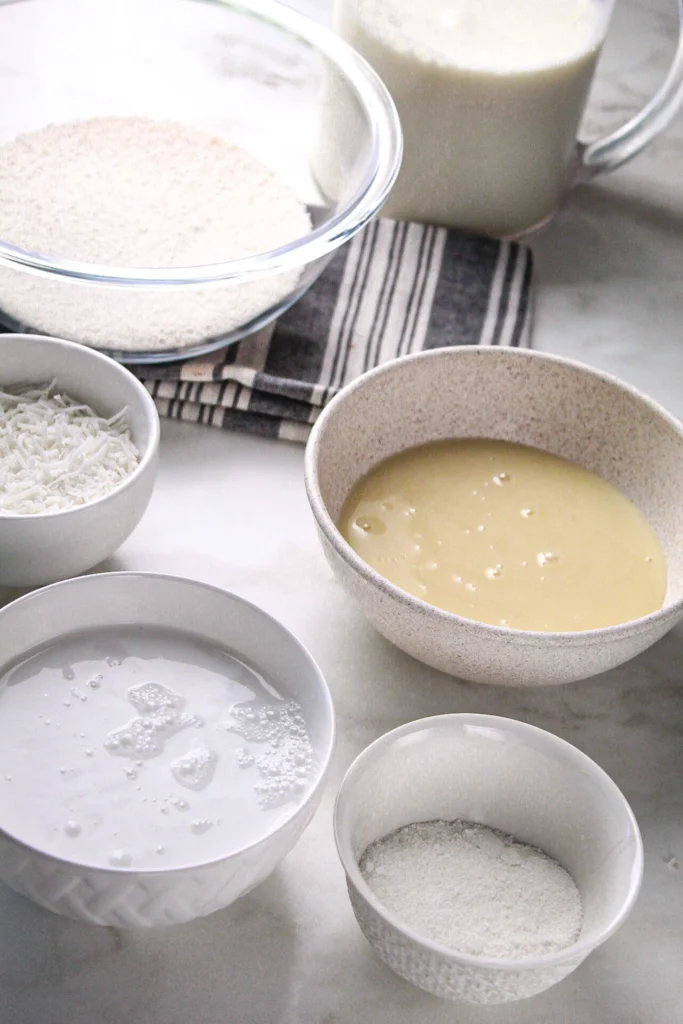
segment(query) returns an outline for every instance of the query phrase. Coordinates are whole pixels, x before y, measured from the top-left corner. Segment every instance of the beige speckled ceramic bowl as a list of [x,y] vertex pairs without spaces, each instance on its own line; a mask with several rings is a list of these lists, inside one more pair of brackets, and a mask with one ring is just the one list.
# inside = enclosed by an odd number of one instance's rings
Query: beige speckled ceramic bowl
[[[339,580],[377,630],[403,650],[427,664],[464,679],[503,685],[557,684],[586,678],[617,666],[650,647],[683,617],[683,424],[638,391],[608,375],[562,358],[516,349],[454,347],[417,354],[384,365],[359,378],[332,401],[316,423],[306,451],[306,488],[327,558]],[[454,437],[486,437],[531,445],[577,462],[619,487],[646,515],[659,536],[667,558],[669,577],[665,606],[651,615],[620,625],[590,631],[559,633],[523,631],[483,624],[438,609],[399,589],[370,568],[345,541],[336,526],[346,496],[360,477],[385,458],[418,444]]]

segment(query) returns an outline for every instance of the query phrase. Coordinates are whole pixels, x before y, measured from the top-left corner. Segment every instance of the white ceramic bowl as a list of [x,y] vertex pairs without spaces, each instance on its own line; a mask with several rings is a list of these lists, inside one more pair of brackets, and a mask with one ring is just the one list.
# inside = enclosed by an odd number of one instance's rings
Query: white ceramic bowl
[[104,355],[75,343],[41,336],[0,334],[0,389],[26,384],[41,384],[56,379],[58,389],[88,404],[99,413],[110,417],[126,406],[131,435],[141,455],[139,464],[132,474],[112,491],[96,501],[65,511],[35,515],[0,514],[0,585],[12,587],[34,587],[76,575],[91,569],[113,553],[136,527],[148,505],[155,482],[160,428],[158,415],[153,400],[144,387],[128,370]]
[[[335,807],[335,834],[353,909],[363,933],[387,965],[410,982],[436,996],[471,1003],[501,1003],[533,996],[563,979],[622,925],[637,898],[643,871],[642,843],[635,818],[623,795],[603,770],[579,750],[548,732],[517,721],[485,715],[464,714],[439,716],[412,722],[382,736],[362,752],[350,768],[342,784]],[[420,821],[457,819],[474,821],[506,832],[556,858],[574,878],[583,900],[583,924],[577,941],[561,952],[511,961],[459,953],[418,936],[381,905],[362,876],[358,863],[368,844],[407,824]]]
[[3,830],[0,807],[0,879],[17,892],[54,912],[95,924],[129,928],[143,928],[174,924],[208,914],[227,906],[264,880],[292,848],[311,820],[321,798],[334,743],[334,709],[323,676],[307,651],[288,630],[254,605],[226,591],[191,580],[154,574],[126,572],[88,576],[59,583],[21,598],[0,611],[0,650],[4,667],[34,648],[76,630],[121,624],[150,625],[189,633],[230,651],[256,667],[301,704],[318,758],[313,784],[300,803],[294,805],[290,815],[261,840],[227,856],[180,869],[146,870],[128,868],[98,869],[60,858],[19,841]]
[[[651,646],[683,617],[683,425],[650,399],[613,377],[563,358],[511,348],[453,347],[398,359],[362,376],[333,399],[315,425],[306,452],[306,488],[326,556],[341,583],[379,632],[412,656],[445,672],[473,681],[507,685],[557,684],[586,678],[619,665]],[[485,624],[437,609],[391,584],[355,553],[336,527],[345,499],[354,484],[378,462],[407,448],[437,439],[481,437],[521,443],[557,454],[588,468],[618,487],[643,511],[658,534],[668,562],[668,588],[663,608],[638,620],[590,631],[549,633],[517,630]]]

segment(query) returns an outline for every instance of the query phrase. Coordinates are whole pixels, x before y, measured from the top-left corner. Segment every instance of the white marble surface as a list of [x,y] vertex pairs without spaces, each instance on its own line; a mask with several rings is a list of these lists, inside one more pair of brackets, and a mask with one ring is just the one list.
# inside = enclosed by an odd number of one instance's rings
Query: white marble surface
[[[296,849],[266,883],[235,906],[208,919],[166,931],[138,935],[83,926],[52,916],[0,887],[0,1023],[5,1024],[443,1024],[676,1024],[683,1004],[683,870],[668,866],[674,856],[683,864],[683,630],[675,631],[639,660],[602,678],[561,689],[521,693],[457,683],[408,659],[374,633],[340,591],[319,552],[303,489],[301,448],[175,423],[164,424],[160,482],[146,518],[107,568],[147,569],[190,575],[234,590],[274,613],[308,645],[328,678],[338,712],[339,738],[331,782],[320,812]],[[403,722],[434,713],[468,710],[508,715],[540,725],[570,740],[601,764],[624,790],[641,824],[646,848],[645,880],[638,906],[623,929],[563,984],[529,1002],[485,1010],[454,1006],[426,996],[395,977],[373,954],[355,925],[333,843],[330,817],[336,788],[351,759],[374,737]],[[537,348],[579,358],[621,375],[683,416],[683,116],[635,164],[572,196],[560,218],[533,243],[537,259],[537,314],[534,341]],[[675,0],[622,0],[590,113],[589,129],[613,125],[640,104],[663,76],[675,35]],[[320,0],[305,0],[309,10],[320,11]]]

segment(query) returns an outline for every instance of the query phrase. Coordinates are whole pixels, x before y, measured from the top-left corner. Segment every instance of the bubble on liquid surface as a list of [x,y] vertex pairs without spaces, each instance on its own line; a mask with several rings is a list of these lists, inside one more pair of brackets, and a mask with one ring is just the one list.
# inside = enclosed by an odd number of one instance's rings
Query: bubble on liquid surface
[[382,520],[376,517],[363,516],[356,519],[354,525],[364,533],[371,533],[376,535],[380,535],[386,532],[386,523]]
[[146,714],[167,709],[181,707],[185,701],[182,697],[166,686],[153,682],[145,682],[128,688],[127,693],[128,700],[141,713]]
[[187,788],[197,791],[204,789],[211,781],[213,777],[217,760],[217,754],[213,751],[203,748],[197,748],[192,750],[171,762],[170,768],[174,777],[179,784]]
[[126,757],[132,759],[147,759],[157,756],[163,749],[163,740],[159,735],[154,722],[151,718],[136,717],[123,726],[112,730],[108,733],[104,743],[105,749],[114,756]]
[[62,673],[65,680],[72,681],[75,677],[75,673],[72,667],[68,666],[63,668]]
[[82,702],[86,702],[89,696],[82,690],[78,687],[71,687],[71,691],[72,696],[78,699]]
[[202,722],[197,717],[177,710],[184,702],[183,698],[169,688],[153,682],[146,682],[128,687],[127,696],[131,704],[145,714],[134,718],[125,725],[109,731],[104,746],[111,754],[136,760],[149,759],[163,752],[165,740],[184,729]]
[[179,712],[174,709],[164,709],[154,713],[150,717],[156,730],[167,738],[186,728],[197,725],[195,716]]
[[214,822],[208,819],[194,819],[191,824],[191,832],[196,835],[200,835],[205,833],[213,826]]
[[101,681],[100,677],[93,677],[89,679],[87,685],[92,689],[98,689],[101,685]]
[[123,849],[114,849],[109,856],[109,864],[115,867],[128,867],[132,862],[132,857],[130,853]]
[[315,762],[310,738],[300,704],[294,701],[283,701],[263,706],[255,705],[254,700],[235,706],[232,711],[232,721],[226,725],[228,729],[237,733],[249,742],[265,745],[256,755],[242,747],[236,752],[237,760],[242,767],[248,767],[247,758],[252,758],[260,777],[254,788],[260,803],[264,808],[276,807],[299,796],[306,787],[315,766]]
[[536,557],[537,564],[542,567],[549,564],[559,561],[559,555],[553,552],[540,552]]
[[64,831],[67,836],[74,838],[79,836],[81,832],[81,827],[76,821],[72,820],[68,820],[64,826]]
[[254,765],[255,761],[255,758],[249,751],[247,747],[237,748],[235,752],[236,759],[239,766],[240,767],[245,769]]

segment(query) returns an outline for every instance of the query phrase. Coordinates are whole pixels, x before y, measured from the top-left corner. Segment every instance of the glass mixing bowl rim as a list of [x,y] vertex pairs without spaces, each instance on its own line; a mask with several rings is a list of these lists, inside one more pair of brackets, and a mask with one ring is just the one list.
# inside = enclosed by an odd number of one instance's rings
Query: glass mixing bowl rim
[[[79,280],[96,284],[148,288],[192,286],[256,278],[301,267],[328,255],[356,234],[372,219],[386,199],[397,177],[402,158],[402,134],[398,114],[387,88],[365,60],[329,28],[275,0],[188,0],[227,8],[270,24],[289,33],[322,55],[344,76],[363,108],[372,134],[368,168],[358,189],[338,213],[310,233],[276,249],[246,257],[206,265],[183,267],[127,267],[89,263],[24,249],[0,239],[0,265],[30,272],[38,275]],[[37,0],[0,0],[1,7]]]

